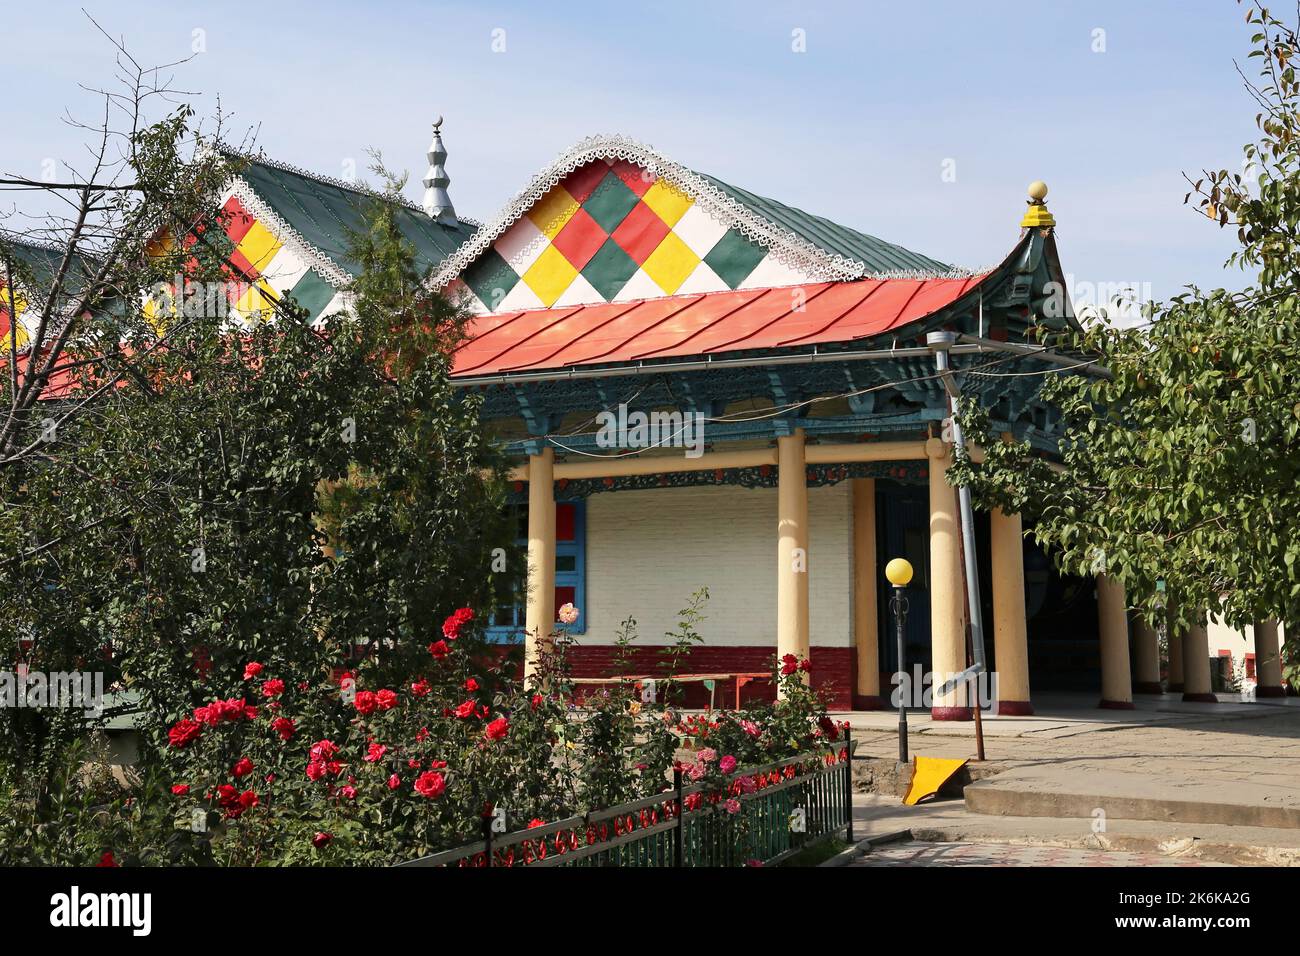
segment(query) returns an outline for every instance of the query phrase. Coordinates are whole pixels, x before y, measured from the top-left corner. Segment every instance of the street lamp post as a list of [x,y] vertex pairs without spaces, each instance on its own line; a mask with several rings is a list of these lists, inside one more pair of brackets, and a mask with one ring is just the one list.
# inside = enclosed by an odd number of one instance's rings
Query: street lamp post
[[905,655],[905,623],[908,605],[904,590],[913,577],[913,568],[905,558],[895,558],[888,562],[884,573],[895,590],[889,605],[895,616],[896,628],[898,680],[898,715],[899,763],[908,763],[907,701],[904,684],[906,678]]

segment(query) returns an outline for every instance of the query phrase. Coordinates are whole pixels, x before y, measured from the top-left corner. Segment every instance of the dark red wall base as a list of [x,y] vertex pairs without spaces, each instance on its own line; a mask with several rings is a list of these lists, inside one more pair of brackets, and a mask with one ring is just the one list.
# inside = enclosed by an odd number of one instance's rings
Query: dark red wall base
[[1102,709],[1127,710],[1131,710],[1135,709],[1135,704],[1130,701],[1119,701],[1103,699],[1099,702],[1098,707]]
[[[775,654],[773,646],[705,646],[692,647],[678,666],[679,672],[695,673],[770,672]],[[855,649],[847,647],[827,647],[813,646],[810,651],[812,687],[828,692],[830,710],[853,710]],[[576,645],[569,649],[569,659],[574,677],[608,677],[614,674],[616,647],[612,645]],[[667,674],[661,655],[663,647],[646,645],[632,650],[632,672],[647,674]],[[775,700],[775,688],[771,680],[748,682],[741,690],[741,704]],[[685,695],[682,706],[703,707],[709,704],[709,693],[699,681],[684,684]],[[718,680],[713,697],[714,706],[732,708],[735,704],[735,680]]]
[[1258,685],[1255,690],[1256,697],[1280,698],[1287,696],[1287,688],[1280,686],[1272,686]]
[[1184,693],[1182,699],[1185,703],[1186,702],[1218,703],[1217,697],[1212,693]]
[[1136,682],[1133,688],[1134,693],[1154,695],[1159,695],[1163,693],[1163,689],[1161,684],[1157,682]]
[[931,720],[960,721],[973,721],[973,711],[971,707],[951,706],[931,708]]
[[1021,701],[999,700],[997,703],[997,714],[1000,716],[1031,716],[1035,713],[1032,704],[1028,701]]

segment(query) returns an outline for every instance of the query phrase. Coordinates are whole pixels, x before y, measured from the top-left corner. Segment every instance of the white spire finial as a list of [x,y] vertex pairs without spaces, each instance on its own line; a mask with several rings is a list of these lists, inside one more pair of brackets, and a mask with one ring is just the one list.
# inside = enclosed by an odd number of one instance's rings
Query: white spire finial
[[452,226],[458,225],[456,214],[447,190],[450,180],[443,165],[448,156],[439,133],[444,118],[439,114],[433,124],[433,138],[427,153],[429,166],[422,183],[426,187],[423,202],[423,208],[430,217],[440,223]]

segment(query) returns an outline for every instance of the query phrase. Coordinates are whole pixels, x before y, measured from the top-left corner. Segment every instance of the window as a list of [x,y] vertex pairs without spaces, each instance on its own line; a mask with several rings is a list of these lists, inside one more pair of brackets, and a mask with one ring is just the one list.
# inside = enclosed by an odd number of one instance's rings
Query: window
[[[571,634],[585,633],[586,610],[585,587],[585,501],[556,501],[556,557],[554,603],[556,610],[566,603],[573,603],[580,611],[579,621],[567,628]],[[525,569],[520,567],[517,574],[505,578],[497,612],[488,630],[489,638],[500,643],[522,643],[525,624]],[[527,508],[521,505],[516,512],[516,543],[526,551],[527,541]]]

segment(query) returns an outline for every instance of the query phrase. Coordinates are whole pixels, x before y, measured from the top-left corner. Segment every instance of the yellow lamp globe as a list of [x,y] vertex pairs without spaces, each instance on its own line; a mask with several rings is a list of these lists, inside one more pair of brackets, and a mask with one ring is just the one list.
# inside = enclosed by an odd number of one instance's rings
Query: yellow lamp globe
[[886,579],[895,587],[905,587],[913,578],[913,569],[909,561],[902,558],[896,558],[889,561],[885,570]]

